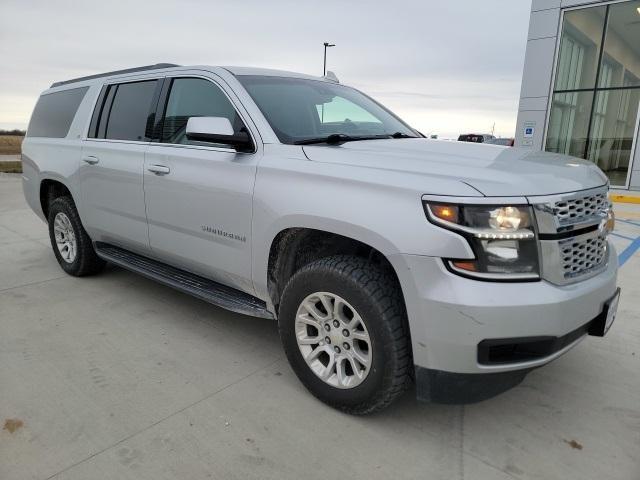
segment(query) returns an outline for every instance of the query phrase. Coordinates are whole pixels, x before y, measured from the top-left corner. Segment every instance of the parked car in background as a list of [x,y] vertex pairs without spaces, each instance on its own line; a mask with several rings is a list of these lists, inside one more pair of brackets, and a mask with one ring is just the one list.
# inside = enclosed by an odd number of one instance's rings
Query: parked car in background
[[494,138],[484,142],[484,143],[503,146],[512,147],[514,146],[514,138]]
[[481,143],[485,143],[496,138],[492,135],[488,134],[481,134],[471,133],[469,134],[462,134],[458,137],[458,141],[462,142]]
[[[618,301],[617,256],[608,236],[615,222],[607,196],[608,178],[591,162],[528,149],[505,149],[428,139],[365,94],[326,78],[258,68],[197,66],[187,67],[163,64],[54,83],[38,100],[23,145],[23,188],[30,207],[48,224],[52,249],[63,271],[77,277],[99,273],[108,261],[234,312],[276,320],[286,356],[301,382],[320,400],[349,413],[364,414],[386,407],[414,381],[419,399],[447,403],[466,403],[486,399],[520,383],[526,373],[559,357],[589,335],[604,336],[614,320]],[[471,135],[475,140],[484,142],[490,135]]]

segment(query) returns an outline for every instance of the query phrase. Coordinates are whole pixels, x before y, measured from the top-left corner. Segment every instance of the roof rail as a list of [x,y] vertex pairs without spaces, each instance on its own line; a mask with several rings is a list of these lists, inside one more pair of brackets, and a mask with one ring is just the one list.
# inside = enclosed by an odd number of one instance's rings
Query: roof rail
[[104,77],[120,74],[139,72],[150,70],[163,69],[165,68],[176,67],[180,65],[168,63],[160,63],[156,64],[132,68],[108,72],[88,76],[80,77],[68,80],[56,82],[53,83],[50,88],[52,88],[72,83],[88,80]]

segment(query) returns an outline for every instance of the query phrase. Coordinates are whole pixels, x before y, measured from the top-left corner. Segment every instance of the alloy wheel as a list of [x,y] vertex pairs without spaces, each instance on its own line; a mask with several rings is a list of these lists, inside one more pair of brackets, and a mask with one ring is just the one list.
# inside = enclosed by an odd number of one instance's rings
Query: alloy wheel
[[66,214],[62,212],[60,212],[55,215],[53,230],[56,244],[59,252],[63,260],[68,263],[73,263],[76,257],[77,251],[77,243],[74,230],[70,220]]
[[353,388],[359,385],[367,378],[372,362],[372,347],[371,340],[364,321],[352,305],[339,296],[328,292],[316,292],[306,297],[298,307],[295,322],[295,333],[298,346],[305,361],[310,368],[322,381],[336,388],[345,389]]

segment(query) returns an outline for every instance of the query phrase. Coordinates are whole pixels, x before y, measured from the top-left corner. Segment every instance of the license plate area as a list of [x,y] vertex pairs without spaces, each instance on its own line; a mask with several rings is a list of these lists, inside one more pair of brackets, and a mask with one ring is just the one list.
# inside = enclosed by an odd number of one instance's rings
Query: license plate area
[[603,310],[599,316],[593,321],[588,331],[589,335],[603,337],[608,332],[616,318],[620,295],[621,289],[617,288],[616,292],[610,299],[605,302]]

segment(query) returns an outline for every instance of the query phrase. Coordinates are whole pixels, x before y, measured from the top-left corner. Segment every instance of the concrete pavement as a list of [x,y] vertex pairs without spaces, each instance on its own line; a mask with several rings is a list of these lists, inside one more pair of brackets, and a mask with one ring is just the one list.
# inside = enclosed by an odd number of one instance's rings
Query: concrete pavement
[[[281,351],[275,323],[230,313],[112,266],[101,275],[81,280],[64,275],[51,253],[46,227],[25,205],[18,175],[0,175],[0,421],[6,428],[0,431],[0,478],[4,480],[42,479],[313,479],[317,478],[418,479],[640,479],[640,255],[634,245],[640,235],[640,221],[619,222],[615,240],[620,252],[630,251],[619,276],[623,292],[618,320],[605,339],[590,338],[552,364],[531,373],[520,386],[496,398],[466,407],[419,404],[410,391],[388,410],[370,417],[349,417],[327,407],[309,395],[293,375]],[[624,205],[624,210],[633,213],[634,206]]]

